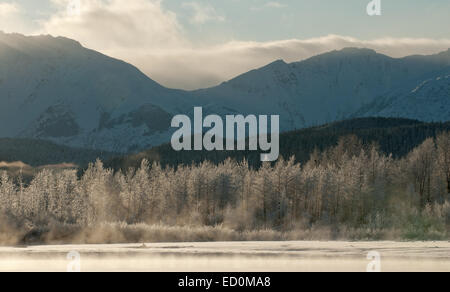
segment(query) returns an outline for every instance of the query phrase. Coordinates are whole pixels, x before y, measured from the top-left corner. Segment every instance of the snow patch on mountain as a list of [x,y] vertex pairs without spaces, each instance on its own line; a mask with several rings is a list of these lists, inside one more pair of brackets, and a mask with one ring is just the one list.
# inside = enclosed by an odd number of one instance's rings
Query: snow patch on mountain
[[417,119],[422,121],[431,122],[444,122],[450,120],[450,71],[449,74],[435,77],[427,79],[421,82],[416,86],[404,92],[396,93],[379,98],[373,103],[365,107],[358,115],[365,116],[396,117]]

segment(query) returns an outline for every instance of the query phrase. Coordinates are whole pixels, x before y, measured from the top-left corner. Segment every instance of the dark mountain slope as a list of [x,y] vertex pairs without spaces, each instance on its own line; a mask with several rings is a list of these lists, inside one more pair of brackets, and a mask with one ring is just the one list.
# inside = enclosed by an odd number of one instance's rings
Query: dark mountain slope
[[109,152],[99,151],[77,148],[72,148],[55,144],[51,142],[31,139],[12,139],[6,138],[4,139],[0,139],[0,162],[13,162],[20,161],[31,166],[40,166],[54,164],[70,163],[82,166],[94,161],[98,158],[106,160],[115,156],[116,154]]
[[[415,120],[380,118],[360,118],[327,124],[323,126],[299,130],[282,134],[280,138],[280,155],[289,159],[293,154],[298,162],[306,162],[315,149],[324,150],[337,145],[339,138],[350,135],[356,135],[366,146],[376,142],[382,151],[395,157],[402,157],[429,137],[433,137],[444,131],[450,131],[450,122],[444,123],[425,123]],[[182,164],[198,163],[207,160],[218,163],[230,158],[238,160],[247,159],[254,166],[260,166],[260,151],[238,151],[234,152],[226,151],[185,151],[177,152],[171,149],[171,145],[167,144],[134,155],[117,157],[107,162],[106,165],[115,169],[126,169],[130,167],[137,167],[144,158],[151,161],[155,161],[165,165],[175,166]]]

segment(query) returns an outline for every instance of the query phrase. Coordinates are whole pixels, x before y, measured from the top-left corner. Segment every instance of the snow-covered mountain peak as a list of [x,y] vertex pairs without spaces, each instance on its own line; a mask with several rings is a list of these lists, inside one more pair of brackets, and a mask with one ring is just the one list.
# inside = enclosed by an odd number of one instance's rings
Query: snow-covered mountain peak
[[344,54],[363,55],[374,55],[378,54],[375,50],[366,48],[349,47],[338,50],[336,51]]
[[359,115],[398,116],[424,120],[449,119],[449,99],[450,51],[430,56],[417,56],[395,59],[368,49],[350,48],[319,55],[303,61],[289,64],[280,60],[243,74],[216,87],[190,92],[168,89],[155,82],[132,65],[85,48],[73,40],[48,36],[25,37],[21,35],[0,33],[0,137],[23,137],[44,139],[71,146],[121,152],[139,150],[170,141],[172,130],[170,124],[171,117],[180,113],[191,115],[195,106],[204,106],[204,113],[223,114],[276,114],[280,116],[280,130],[284,131],[321,124]]
[[354,61],[359,60],[363,60],[367,62],[370,61],[384,59],[392,59],[392,58],[382,54],[380,54],[375,51],[371,49],[361,48],[347,47],[349,48],[344,48],[340,50],[336,50],[329,52],[317,55],[303,61],[293,63],[293,64],[310,63],[326,63],[339,61],[341,62],[345,60],[352,60]]
[[287,64],[284,60],[280,59],[278,60],[277,60],[269,64],[264,67],[261,68],[276,68],[281,66],[282,67],[286,66]]
[[443,55],[449,57],[450,57],[450,48],[446,51],[444,51],[440,53],[437,54],[439,55]]
[[0,46],[1,46],[16,50],[25,54],[34,56],[36,54],[46,58],[58,56],[67,55],[76,51],[79,51],[83,49],[82,45],[78,41],[63,37],[54,37],[49,35],[27,36],[19,34],[7,34],[0,32]]
[[25,137],[46,139],[72,146],[125,152],[132,148],[141,148],[165,142],[170,123],[170,114],[185,111],[186,93],[165,88],[149,78],[132,65],[85,48],[75,41],[65,38],[56,38],[49,36],[26,37],[18,34],[0,34],[0,125],[0,137]]
[[319,55],[316,57],[325,56],[331,56],[340,58],[347,57],[364,57],[377,55],[381,55],[382,54],[378,54],[375,50],[371,49],[363,48],[352,47],[348,47],[340,50],[335,50],[331,52],[322,54],[323,55]]

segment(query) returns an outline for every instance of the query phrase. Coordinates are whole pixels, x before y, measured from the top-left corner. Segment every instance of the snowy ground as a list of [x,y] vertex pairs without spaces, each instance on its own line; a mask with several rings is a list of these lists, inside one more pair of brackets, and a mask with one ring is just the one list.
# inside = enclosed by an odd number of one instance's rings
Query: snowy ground
[[78,252],[81,256],[80,263],[81,271],[161,271],[184,272],[232,272],[245,271],[264,272],[293,271],[366,271],[367,265],[372,261],[367,258],[368,253],[372,251],[378,252],[381,256],[381,271],[450,271],[450,242],[309,242],[220,242],[218,243],[179,243],[157,244],[81,245],[47,246],[13,247],[0,247],[0,271],[66,271],[71,261],[67,259],[67,254],[72,251]]

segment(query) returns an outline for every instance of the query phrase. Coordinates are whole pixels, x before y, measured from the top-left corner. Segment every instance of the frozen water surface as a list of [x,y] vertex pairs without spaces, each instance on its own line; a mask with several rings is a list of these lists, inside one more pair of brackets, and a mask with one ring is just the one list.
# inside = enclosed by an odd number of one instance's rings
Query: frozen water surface
[[371,261],[367,259],[368,252],[377,251],[381,256],[381,271],[443,271],[450,272],[450,242],[308,242],[304,242],[226,242],[204,243],[181,243],[90,245],[33,246],[25,247],[0,247],[0,271],[66,271],[70,262],[67,258],[67,254],[72,251],[76,251],[81,255],[80,264],[81,271],[158,271],[181,272],[230,272],[251,271],[255,272],[340,271],[364,272]]

